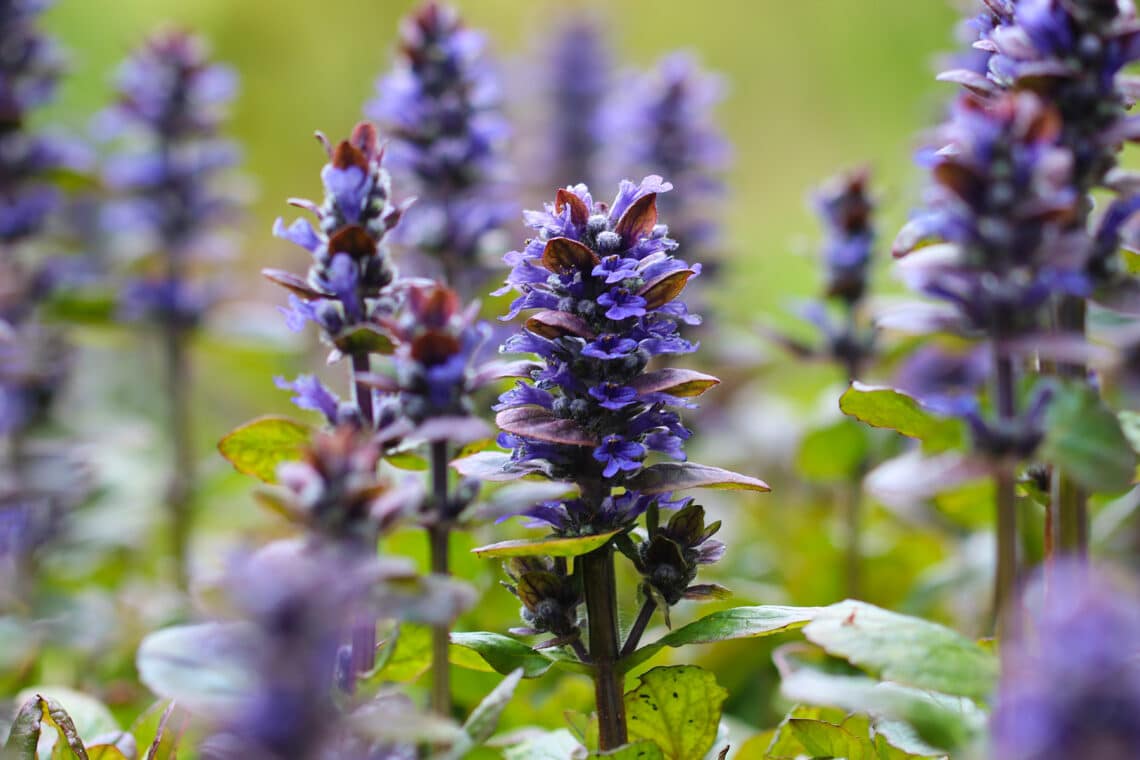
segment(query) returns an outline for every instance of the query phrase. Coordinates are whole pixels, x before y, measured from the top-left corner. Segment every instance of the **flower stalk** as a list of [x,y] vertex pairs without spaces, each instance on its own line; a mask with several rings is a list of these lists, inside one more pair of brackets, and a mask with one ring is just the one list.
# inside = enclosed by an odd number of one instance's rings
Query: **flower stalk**
[[[449,557],[450,525],[446,515],[449,503],[448,486],[448,449],[446,441],[434,441],[430,447],[430,464],[433,500],[437,507],[437,515],[442,518],[427,526],[429,543],[431,573],[443,576],[450,575]],[[432,683],[431,702],[432,708],[438,715],[449,716],[451,712],[450,664],[449,660],[450,632],[449,625],[437,625],[432,627]]]

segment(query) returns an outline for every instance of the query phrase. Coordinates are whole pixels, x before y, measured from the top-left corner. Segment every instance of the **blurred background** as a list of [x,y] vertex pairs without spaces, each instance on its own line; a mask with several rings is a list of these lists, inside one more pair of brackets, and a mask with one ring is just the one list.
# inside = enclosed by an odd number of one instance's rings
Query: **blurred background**
[[[757,337],[757,322],[811,334],[788,310],[792,300],[816,296],[822,285],[816,252],[823,236],[807,201],[813,188],[840,169],[870,165],[881,207],[881,252],[918,198],[922,178],[911,162],[918,132],[936,121],[951,88],[933,81],[937,55],[953,48],[957,12],[945,2],[904,0],[705,0],[701,3],[470,1],[455,3],[469,23],[489,34],[519,134],[537,119],[527,82],[559,16],[589,10],[606,24],[620,68],[644,69],[668,51],[690,49],[728,85],[717,116],[734,150],[723,203],[725,272],[703,292],[716,320],[691,367],[723,366],[726,383],[695,425],[696,459],[764,477],[774,486],[772,494],[709,497],[707,506],[725,524],[729,552],[715,579],[737,592],[731,603],[827,604],[845,595],[843,535],[835,516],[843,488],[807,483],[794,460],[804,432],[839,418],[836,400],[846,378],[836,368],[798,364]],[[272,377],[315,371],[323,362],[312,334],[289,335],[273,309],[284,298],[256,274],[265,265],[301,270],[305,255],[269,233],[275,216],[293,217],[285,198],[317,196],[323,155],[311,135],[317,128],[337,140],[360,118],[378,75],[389,67],[398,21],[414,3],[392,0],[62,0],[46,16],[47,29],[67,48],[72,66],[53,105],[36,116],[82,133],[111,98],[113,69],[148,32],[164,23],[187,27],[209,39],[216,59],[234,66],[242,82],[229,132],[245,150],[241,168],[252,203],[240,226],[238,253],[227,278],[234,292],[194,345],[194,431],[201,463],[193,560],[196,609],[209,609],[212,584],[232,548],[284,533],[281,521],[256,507],[251,480],[235,473],[213,450],[217,440],[236,425],[266,412],[298,415]],[[171,588],[162,532],[163,412],[158,344],[127,328],[92,327],[75,336],[83,349],[71,398],[62,405],[87,445],[101,493],[73,531],[89,547],[52,560],[72,594],[58,608],[74,636],[72,649],[41,660],[38,680],[85,683],[126,715],[148,700],[132,674],[133,645],[144,632],[192,615]],[[864,543],[861,596],[869,601],[978,630],[987,602],[969,564],[988,547],[970,531],[988,518],[962,509],[950,516],[898,515],[872,505]],[[743,725],[770,726],[781,716],[769,654],[773,645],[745,642],[661,655],[654,662],[693,658],[712,669],[732,695],[726,710]],[[459,627],[501,630],[514,624],[516,601],[498,586],[499,569],[466,553],[477,543],[522,535],[524,528],[507,523],[457,541],[455,567],[484,591],[484,602]],[[508,725],[558,724],[565,709],[584,709],[592,694],[587,679],[568,676],[529,684],[508,713]],[[461,706],[471,705],[497,681],[494,675],[466,672],[457,681]],[[419,533],[394,538],[390,549],[423,558]],[[878,260],[876,288],[893,291],[886,254]],[[682,622],[708,610],[689,604],[680,610]],[[521,197],[530,208],[553,194],[538,197]],[[959,544],[957,565],[943,564]]]

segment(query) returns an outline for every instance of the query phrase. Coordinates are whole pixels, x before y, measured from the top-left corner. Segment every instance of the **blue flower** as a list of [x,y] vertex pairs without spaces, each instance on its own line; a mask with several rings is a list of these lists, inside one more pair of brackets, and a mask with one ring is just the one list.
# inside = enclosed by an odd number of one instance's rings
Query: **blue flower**
[[618,321],[633,317],[646,315],[646,300],[624,288],[615,288],[598,296],[596,300],[598,304],[607,308],[605,315],[609,319]]
[[582,350],[582,355],[597,359],[608,360],[624,359],[638,348],[638,342],[632,339],[619,336],[611,333],[602,335],[584,346]]
[[635,402],[638,397],[637,391],[630,387],[611,382],[606,382],[589,389],[589,394],[604,408],[612,410],[621,409]]
[[662,197],[660,210],[670,221],[671,234],[689,254],[706,260],[719,246],[720,226],[717,212],[724,189],[723,178],[732,151],[714,116],[714,110],[724,96],[724,85],[719,77],[703,69],[691,54],[675,53],[663,57],[651,71],[625,84],[620,98],[614,98],[603,117],[604,134],[615,135],[607,161],[624,173],[659,172],[670,179],[676,190],[675,194]]

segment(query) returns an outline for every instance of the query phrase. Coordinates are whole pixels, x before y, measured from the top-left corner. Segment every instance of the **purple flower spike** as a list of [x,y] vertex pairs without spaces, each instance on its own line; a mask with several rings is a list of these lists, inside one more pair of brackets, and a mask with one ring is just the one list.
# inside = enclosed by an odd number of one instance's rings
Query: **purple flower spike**
[[[525,215],[536,234],[524,250],[508,253],[504,260],[513,267],[505,289],[519,291],[511,312],[535,311],[522,330],[504,344],[503,351],[535,353],[542,362],[525,383],[501,396],[496,420],[507,435],[501,439],[517,462],[548,461],[555,477],[579,481],[600,480],[604,487],[623,486],[643,468],[650,450],[683,461],[682,443],[690,435],[669,407],[690,407],[690,399],[672,395],[685,371],[645,372],[651,357],[691,352],[695,346],[678,335],[678,326],[695,320],[679,297],[690,278],[700,271],[672,255],[675,245],[657,216],[657,196],[672,187],[655,175],[640,183],[622,182],[613,204],[597,203],[585,185],[559,190],[554,203]],[[653,500],[631,491],[628,503],[549,505],[531,515],[567,533],[602,531],[634,520]]]
[[661,199],[661,213],[670,220],[671,235],[694,257],[707,259],[718,249],[720,233],[716,207],[724,190],[722,177],[730,157],[729,145],[714,117],[714,110],[725,94],[721,78],[702,69],[695,57],[686,53],[674,53],[662,59],[653,70],[623,87],[607,109],[605,118],[606,134],[625,136],[614,143],[609,163],[629,173],[656,173],[669,177],[677,192]]
[[448,284],[466,292],[478,284],[482,254],[515,210],[503,198],[504,159],[503,151],[510,132],[501,110],[501,90],[484,50],[485,36],[464,26],[453,7],[427,0],[406,19],[402,27],[399,53],[391,71],[377,82],[378,96],[366,107],[367,116],[379,122],[390,139],[390,169],[418,200],[397,232],[399,242],[436,258]]
[[233,219],[238,203],[224,187],[224,175],[239,159],[235,145],[218,137],[237,86],[233,71],[209,61],[204,41],[189,34],[173,31],[154,34],[122,65],[118,73],[118,102],[101,116],[100,125],[105,136],[116,139],[123,146],[104,168],[105,181],[121,195],[111,214],[116,220],[114,233],[137,238],[136,246],[158,252],[146,262],[151,282],[165,283],[166,296],[160,295],[159,285],[152,286],[150,297],[137,285],[127,288],[122,295],[123,318],[192,325],[198,323],[210,301],[201,298],[196,304],[175,294],[209,290],[206,286],[192,287],[185,282],[190,262],[218,257],[219,226]]
[[391,203],[390,179],[382,164],[383,150],[376,129],[368,123],[357,124],[349,138],[334,146],[325,143],[330,159],[320,172],[326,190],[322,204],[296,200],[292,203],[315,213],[317,226],[301,218],[287,226],[279,218],[274,225],[274,234],[295,244],[310,254],[313,262],[305,278],[279,269],[263,270],[266,277],[290,291],[290,308],[285,311],[290,329],[299,330],[309,321],[320,329],[322,340],[342,353],[352,353],[350,342],[354,333],[394,310],[396,303],[386,290],[396,276],[385,243],[386,235],[400,221],[403,209]]

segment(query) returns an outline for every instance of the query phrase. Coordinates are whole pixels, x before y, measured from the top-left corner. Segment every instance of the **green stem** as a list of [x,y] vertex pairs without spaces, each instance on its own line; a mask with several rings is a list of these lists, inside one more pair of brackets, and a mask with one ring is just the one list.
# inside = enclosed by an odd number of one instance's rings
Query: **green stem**
[[[1058,556],[1074,556],[1085,559],[1088,553],[1089,520],[1086,493],[1054,463],[1051,497],[1055,510],[1054,528],[1055,532],[1054,546]],[[1085,335],[1086,330],[1086,304],[1083,298],[1065,297],[1057,306],[1056,323],[1060,333]],[[1057,371],[1060,376],[1085,382],[1088,369],[1082,364],[1060,364]]]
[[589,651],[594,669],[596,707],[599,725],[599,748],[603,751],[613,750],[627,743],[627,732],[624,702],[623,676],[618,667],[620,641],[617,614],[616,580],[612,545],[608,544],[580,558],[589,630]]
[[620,653],[621,658],[628,657],[636,651],[642,636],[656,608],[656,603],[651,597],[647,596],[632,627],[629,632]]
[[166,393],[168,404],[171,460],[166,493],[170,522],[172,552],[174,556],[176,581],[179,587],[185,590],[188,586],[188,556],[192,525],[191,507],[194,482],[194,464],[190,390],[191,386],[189,359],[189,334],[186,328],[178,324],[171,318],[163,323],[163,340],[165,352]]
[[[352,642],[352,669],[358,674],[370,672],[375,666],[375,657],[377,644],[376,621],[371,617],[359,617],[354,621],[351,634]],[[371,429],[373,421],[372,394],[370,389],[356,380],[356,374],[370,371],[370,356],[365,352],[352,354],[350,369],[350,384],[355,404],[361,415],[365,428]],[[377,541],[374,539],[365,549],[368,554],[375,554]]]
[[[993,620],[995,630],[1000,638],[1005,626],[1004,621],[1008,617],[1016,592],[1018,570],[1017,561],[1017,541],[1016,486],[1012,464],[1004,461],[998,463],[994,478],[997,535],[996,540],[995,579],[993,599]],[[995,342],[995,402],[999,419],[1004,423],[1013,420],[1016,414],[1015,384],[1012,359],[1000,353]]]
[[[434,574],[449,576],[449,545],[450,517],[447,513],[448,497],[448,455],[446,442],[436,441],[431,444],[430,458],[435,511],[428,529],[431,569]],[[450,628],[445,623],[432,626],[432,682],[431,701],[432,709],[441,716],[451,716],[451,697],[449,653],[450,639]]]

